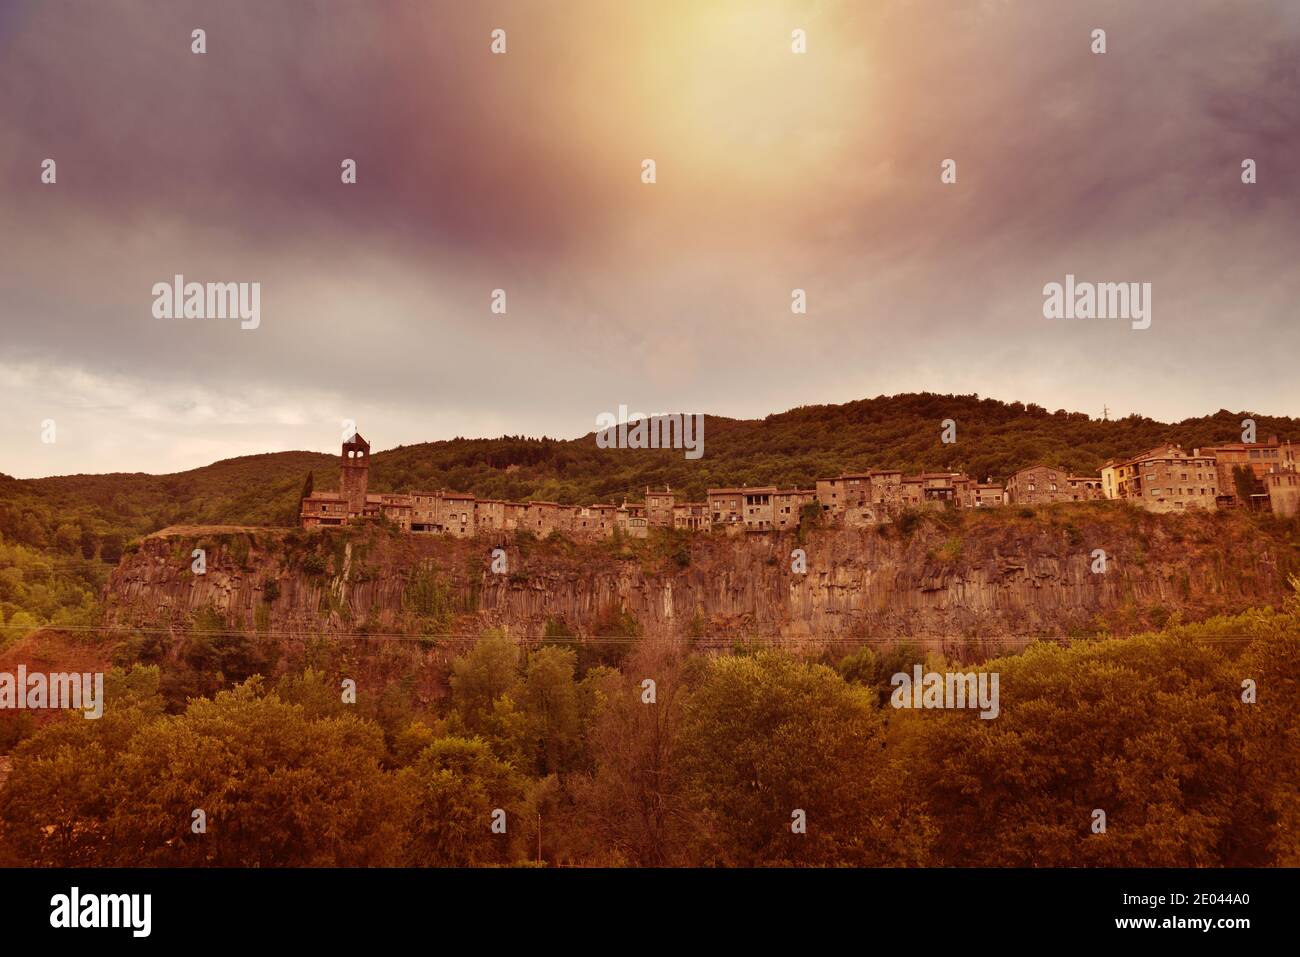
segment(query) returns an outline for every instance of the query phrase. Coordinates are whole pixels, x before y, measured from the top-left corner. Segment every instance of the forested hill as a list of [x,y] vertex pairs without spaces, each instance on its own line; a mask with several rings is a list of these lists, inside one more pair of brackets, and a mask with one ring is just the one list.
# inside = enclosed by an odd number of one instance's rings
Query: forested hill
[[[371,455],[371,489],[376,491],[451,488],[487,497],[521,500],[535,498],[580,504],[640,497],[645,486],[666,484],[697,501],[709,485],[770,484],[809,486],[817,478],[849,469],[962,470],[979,479],[1001,479],[1025,465],[1046,461],[1078,472],[1095,471],[1106,459],[1143,450],[1168,439],[1189,448],[1240,439],[1241,420],[1252,413],[1221,410],[1213,415],[1170,424],[1136,416],[1105,422],[1080,413],[969,396],[905,394],[832,405],[802,407],[754,421],[707,416],[703,458],[691,461],[675,450],[598,450],[592,433],[575,441],[513,437],[480,440],[460,439],[393,448]],[[114,560],[125,540],[173,524],[291,524],[308,471],[317,489],[337,488],[338,463],[334,455],[296,451],[239,457],[174,475],[110,474],[19,480],[0,475],[0,533],[8,542]],[[1273,433],[1300,441],[1300,419],[1254,415],[1260,440]],[[939,443],[940,422],[949,417],[957,423],[957,443]],[[372,423],[361,431],[378,449],[383,443],[382,423]]]

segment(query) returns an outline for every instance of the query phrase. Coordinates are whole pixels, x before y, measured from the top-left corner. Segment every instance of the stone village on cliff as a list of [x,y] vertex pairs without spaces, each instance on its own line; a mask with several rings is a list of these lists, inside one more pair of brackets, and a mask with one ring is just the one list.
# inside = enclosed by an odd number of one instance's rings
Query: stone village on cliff
[[1098,475],[1078,476],[1048,465],[1032,465],[1016,472],[1003,484],[975,481],[960,472],[932,472],[905,476],[900,470],[876,469],[819,479],[811,489],[764,487],[709,488],[704,502],[679,502],[671,489],[646,489],[644,502],[573,506],[544,501],[506,502],[448,490],[377,494],[368,492],[370,444],[357,433],[342,445],[340,489],[336,492],[314,491],[301,501],[300,524],[306,528],[343,525],[352,521],[387,519],[406,532],[472,537],[483,531],[527,530],[542,537],[555,530],[578,537],[646,536],[654,526],[706,532],[716,528],[732,533],[791,530],[799,526],[804,506],[819,505],[825,522],[852,527],[887,523],[909,508],[978,508],[1106,499],[1124,500],[1151,511],[1163,512],[1243,506],[1271,509],[1276,515],[1289,516],[1300,512],[1300,448],[1272,437],[1261,443],[1235,443],[1187,452],[1175,444],[1162,445],[1128,459],[1108,462]]

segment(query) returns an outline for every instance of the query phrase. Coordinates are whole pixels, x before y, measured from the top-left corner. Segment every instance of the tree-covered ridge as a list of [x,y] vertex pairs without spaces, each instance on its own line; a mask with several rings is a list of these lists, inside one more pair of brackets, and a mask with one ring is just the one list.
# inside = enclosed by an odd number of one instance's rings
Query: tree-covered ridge
[[[542,439],[456,440],[394,449],[372,456],[372,482],[381,489],[398,491],[446,486],[488,497],[522,500],[532,497],[580,505],[626,495],[639,499],[646,485],[670,484],[692,499],[702,501],[706,488],[741,484],[809,487],[817,478],[865,468],[897,468],[905,471],[954,470],[999,480],[1028,465],[1047,462],[1081,473],[1096,472],[1105,461],[1170,441],[1193,447],[1240,440],[1243,413],[1221,412],[1171,425],[1136,416],[1108,422],[1083,414],[968,396],[917,394],[867,399],[841,405],[801,407],[759,420],[705,419],[705,456],[687,462],[680,450],[599,450],[592,434],[570,442]],[[1261,439],[1271,433],[1300,438],[1300,419],[1254,416]],[[957,422],[958,440],[954,446],[938,442],[941,421],[947,417]]]
[[[449,694],[427,707],[401,688],[359,686],[355,705],[342,701],[340,678],[310,669],[272,685],[257,676],[169,713],[154,665],[112,672],[102,720],[68,717],[42,728],[13,751],[13,770],[0,793],[0,865],[484,865],[541,862],[603,865],[1296,866],[1300,859],[1300,603],[1293,598],[1282,611],[1261,610],[1123,639],[1037,644],[1020,655],[962,667],[908,645],[859,649],[837,660],[809,661],[775,650],[717,657],[692,653],[687,644],[635,640],[621,668],[580,664],[564,635],[527,648],[491,633],[447,664]],[[890,677],[918,664],[931,671],[979,669],[1000,674],[1000,714],[990,721],[969,710],[894,710]],[[206,833],[191,829],[195,808],[205,810]],[[791,830],[797,811],[807,818],[806,834]],[[1098,808],[1107,815],[1104,833],[1093,830]],[[1247,679],[1258,698],[1242,700]],[[502,811],[504,834],[491,829]]]
[[[1045,461],[1078,472],[1095,472],[1105,461],[1173,440],[1189,448],[1239,440],[1244,412],[1225,411],[1169,425],[1136,415],[1107,422],[1079,413],[969,396],[905,394],[832,405],[802,407],[754,421],[706,416],[704,457],[688,462],[680,450],[599,450],[592,434],[573,440],[509,436],[493,439],[457,439],[394,448],[371,455],[370,483],[373,491],[455,489],[486,498],[557,501],[570,505],[641,497],[644,487],[668,484],[696,501],[710,486],[775,484],[808,488],[815,479],[853,469],[962,470],[976,478],[1000,479],[1025,466]],[[337,456],[310,452],[281,452],[230,459],[187,472],[158,476],[142,474],[82,475],[33,480],[0,479],[0,533],[7,541],[41,549],[66,547],[71,537],[82,555],[115,562],[126,540],[177,524],[293,525],[305,477],[311,471],[316,489],[337,488]],[[1272,433],[1300,439],[1300,419],[1254,415],[1261,439]],[[941,421],[947,417],[957,422],[957,444],[944,446],[937,440]]]

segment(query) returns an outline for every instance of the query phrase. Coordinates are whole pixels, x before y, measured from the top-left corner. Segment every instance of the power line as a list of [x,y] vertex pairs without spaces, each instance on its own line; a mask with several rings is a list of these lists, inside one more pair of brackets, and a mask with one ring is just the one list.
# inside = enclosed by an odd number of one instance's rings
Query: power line
[[[1051,634],[1022,634],[1006,636],[911,635],[824,636],[767,634],[683,636],[667,635],[633,636],[559,636],[534,633],[507,634],[503,637],[522,641],[583,644],[640,644],[652,642],[688,643],[693,642],[728,643],[735,645],[760,644],[830,644],[853,645],[912,642],[1015,643],[1093,643],[1149,635],[1177,638],[1181,636],[1150,631],[1124,635],[1074,636]],[[483,634],[441,633],[414,635],[397,632],[367,632],[255,631],[122,626],[66,625],[51,624],[32,626],[4,624],[0,629],[97,634],[103,637],[129,637],[134,634],[182,637],[253,637],[283,639],[316,637],[330,640],[476,643],[491,637]],[[1268,640],[1268,636],[1239,632],[1229,632],[1225,634],[1191,638],[1195,642],[1244,642]],[[1201,623],[1188,623],[1185,627],[1195,626]]]

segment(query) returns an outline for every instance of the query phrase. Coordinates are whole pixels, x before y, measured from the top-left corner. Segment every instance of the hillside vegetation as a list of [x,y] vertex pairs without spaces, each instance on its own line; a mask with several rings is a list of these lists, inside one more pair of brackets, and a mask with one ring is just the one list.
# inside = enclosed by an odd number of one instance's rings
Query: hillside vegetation
[[[1252,413],[1225,411],[1172,424],[1137,416],[1111,421],[1092,420],[1086,414],[968,396],[908,394],[834,405],[806,406],[752,421],[706,416],[704,457],[688,462],[681,451],[598,449],[592,435],[565,441],[542,438],[455,439],[376,451],[371,458],[371,489],[379,491],[451,488],[485,497],[521,500],[533,498],[577,504],[641,497],[645,486],[668,484],[698,501],[709,486],[774,484],[807,487],[818,477],[877,466],[915,471],[948,469],[999,479],[1024,466],[1046,461],[1079,472],[1095,471],[1108,459],[1173,440],[1188,448],[1240,440],[1241,419]],[[337,488],[339,466],[335,455],[299,451],[239,457],[186,472],[156,476],[141,473],[67,476],[29,481],[0,476],[0,533],[8,542],[116,561],[126,540],[175,524],[295,525],[298,498],[309,470],[317,489]],[[1254,415],[1261,438],[1269,434],[1300,438],[1300,419]],[[941,420],[955,419],[959,441],[949,446],[937,441]],[[370,441],[382,444],[382,432],[362,429]]]

